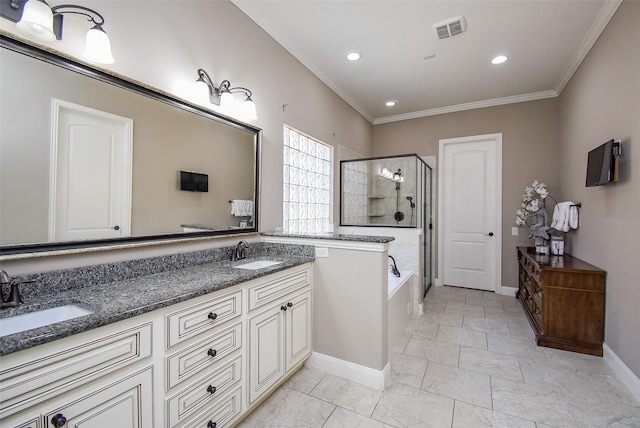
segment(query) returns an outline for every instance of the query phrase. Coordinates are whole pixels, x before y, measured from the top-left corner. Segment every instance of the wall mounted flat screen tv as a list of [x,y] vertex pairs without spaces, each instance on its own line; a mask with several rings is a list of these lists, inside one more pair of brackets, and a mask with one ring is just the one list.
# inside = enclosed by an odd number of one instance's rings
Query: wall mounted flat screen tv
[[208,175],[206,174],[192,172],[186,171],[180,171],[180,190],[184,191],[203,192],[208,192]]
[[588,154],[588,159],[586,179],[586,187],[592,187],[610,184],[618,181],[618,165],[619,143],[612,139],[592,150]]

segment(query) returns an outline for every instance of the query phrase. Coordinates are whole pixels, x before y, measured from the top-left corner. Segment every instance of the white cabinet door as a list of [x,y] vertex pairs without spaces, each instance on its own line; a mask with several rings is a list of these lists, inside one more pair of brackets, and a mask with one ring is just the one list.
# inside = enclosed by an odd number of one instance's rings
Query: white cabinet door
[[79,391],[63,395],[50,406],[44,405],[51,410],[46,410],[43,422],[45,427],[58,426],[93,428],[153,428],[152,412],[152,370],[150,367],[117,382],[98,389],[94,392],[79,396]]
[[249,333],[249,404],[251,404],[272,386],[278,382],[285,374],[284,341],[284,333],[285,313],[283,305],[278,305],[250,318],[248,323]]
[[311,354],[311,295],[309,291],[307,293],[297,296],[287,301],[286,306],[287,306],[285,323],[286,329],[285,342],[286,370],[287,372]]
[[259,314],[249,318],[249,394],[249,405],[275,385],[282,377],[311,354],[311,293],[307,292],[293,297],[287,296],[285,301]]

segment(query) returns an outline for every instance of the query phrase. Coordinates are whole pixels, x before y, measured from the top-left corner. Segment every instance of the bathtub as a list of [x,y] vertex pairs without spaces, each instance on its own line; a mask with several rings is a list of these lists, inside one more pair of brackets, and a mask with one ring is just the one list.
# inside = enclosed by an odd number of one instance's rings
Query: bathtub
[[412,312],[413,306],[412,297],[414,286],[415,276],[414,271],[400,271],[401,276],[397,277],[390,272],[388,274],[388,341],[389,351],[392,351],[405,332],[407,326],[412,316]]

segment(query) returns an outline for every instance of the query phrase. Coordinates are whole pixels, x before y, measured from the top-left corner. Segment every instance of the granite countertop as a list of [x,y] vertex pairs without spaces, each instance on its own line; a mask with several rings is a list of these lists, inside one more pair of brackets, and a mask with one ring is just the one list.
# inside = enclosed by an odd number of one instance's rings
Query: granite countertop
[[[34,285],[24,284],[23,300],[24,304],[16,308],[0,310],[0,318],[4,318],[59,306],[73,304],[95,312],[89,315],[6,336],[0,338],[0,356],[15,352],[76,334],[182,302],[241,283],[315,260],[312,246],[258,243],[250,245],[247,259],[232,262],[227,259],[232,247],[132,261],[122,262],[27,276],[14,280],[35,279]],[[255,270],[240,269],[233,267],[258,260],[280,261],[277,265]]]
[[312,239],[333,240],[376,243],[387,243],[396,239],[390,236],[370,236],[364,235],[342,234],[331,233],[315,234],[294,234],[279,232],[262,232],[261,236],[278,237],[295,238]]

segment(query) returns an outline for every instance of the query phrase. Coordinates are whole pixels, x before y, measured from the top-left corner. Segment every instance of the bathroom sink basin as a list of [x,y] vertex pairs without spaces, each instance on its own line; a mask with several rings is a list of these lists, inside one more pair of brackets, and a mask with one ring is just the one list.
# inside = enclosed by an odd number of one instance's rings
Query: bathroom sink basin
[[283,262],[275,261],[253,261],[255,262],[251,262],[239,265],[233,266],[236,268],[242,269],[255,270],[273,266],[281,263]]
[[65,305],[6,318],[0,319],[0,337],[9,335],[64,321],[92,314],[93,312],[75,305]]

